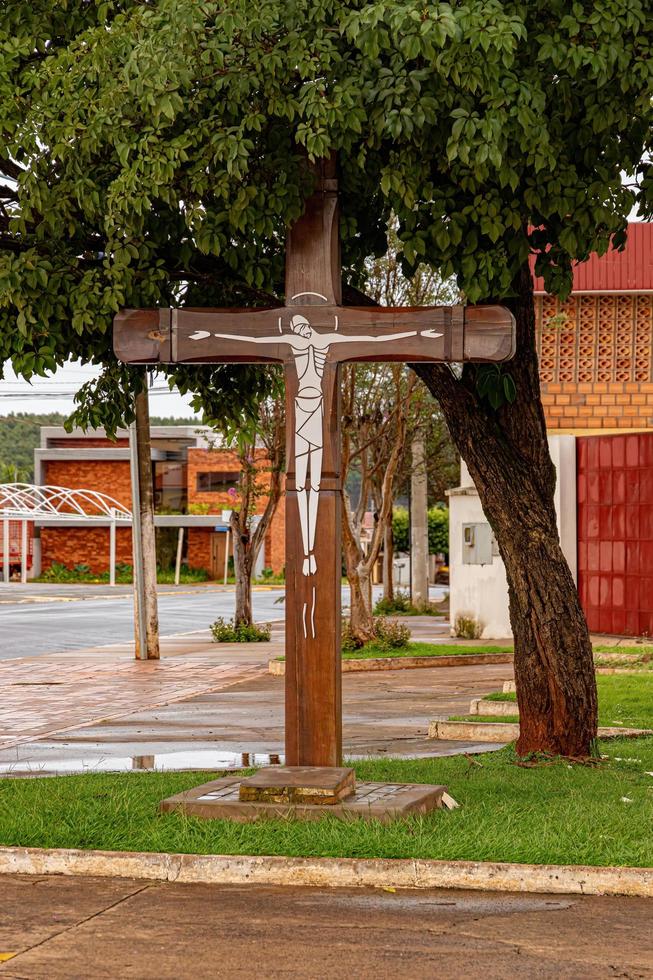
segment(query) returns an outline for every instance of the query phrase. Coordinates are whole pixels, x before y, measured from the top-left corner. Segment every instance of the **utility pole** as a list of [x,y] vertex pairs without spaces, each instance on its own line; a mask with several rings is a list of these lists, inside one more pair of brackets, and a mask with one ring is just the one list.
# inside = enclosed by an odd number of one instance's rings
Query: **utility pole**
[[411,601],[416,607],[429,602],[428,577],[428,522],[427,479],[423,436],[419,433],[412,439],[411,450],[412,457],[411,480],[410,526],[411,542]]
[[141,660],[160,659],[157,599],[156,550],[154,515],[154,497],[149,420],[148,394],[147,388],[135,397],[135,420],[130,429],[130,454],[132,489],[132,531],[134,566],[134,593],[136,636],[136,658]]

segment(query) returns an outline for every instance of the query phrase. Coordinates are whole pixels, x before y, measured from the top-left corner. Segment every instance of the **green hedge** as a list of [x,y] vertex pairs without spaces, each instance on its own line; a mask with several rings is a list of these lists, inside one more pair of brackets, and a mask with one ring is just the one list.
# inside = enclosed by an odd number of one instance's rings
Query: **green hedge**
[[[449,511],[445,508],[434,507],[429,509],[428,515],[429,554],[443,553],[447,559],[448,557]],[[409,523],[409,514],[407,508],[397,507],[393,511],[393,540],[395,551],[409,552],[410,548]]]

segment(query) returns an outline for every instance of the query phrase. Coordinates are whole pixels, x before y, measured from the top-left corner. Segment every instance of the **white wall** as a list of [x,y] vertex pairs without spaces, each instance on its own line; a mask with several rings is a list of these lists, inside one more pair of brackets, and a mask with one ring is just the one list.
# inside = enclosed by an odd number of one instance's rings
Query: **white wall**
[[[512,636],[508,608],[508,589],[504,565],[500,556],[494,556],[490,565],[463,565],[463,525],[469,523],[485,523],[486,519],[477,493],[464,462],[461,462],[461,486],[449,492],[450,524],[449,536],[450,544],[449,566],[450,570],[450,620],[453,626],[458,615],[471,615],[483,625],[482,639],[508,638]],[[574,436],[550,436],[549,441],[550,452],[557,472],[555,504],[563,551],[569,563],[575,581],[577,572],[576,483],[576,453]]]

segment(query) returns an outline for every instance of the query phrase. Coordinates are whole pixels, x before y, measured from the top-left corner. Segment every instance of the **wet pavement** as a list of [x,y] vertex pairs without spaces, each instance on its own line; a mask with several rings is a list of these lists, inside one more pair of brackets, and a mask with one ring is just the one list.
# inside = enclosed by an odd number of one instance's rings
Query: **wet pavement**
[[[0,664],[0,774],[21,775],[116,769],[229,769],[283,759],[284,679],[269,675],[267,661],[283,653],[283,624],[275,623],[270,644],[213,644],[207,631],[163,639],[161,662],[136,662],[129,645],[105,646],[10,660]],[[436,715],[467,712],[471,698],[499,689],[512,675],[511,664],[343,674],[343,710],[344,750],[348,757],[443,755],[478,749],[477,744],[428,740],[427,725]],[[437,617],[412,617],[409,622],[415,639],[448,642],[448,623]]]
[[385,977],[431,980],[435,976],[502,978],[648,978],[653,976],[653,932],[650,927],[650,899],[469,892],[449,890],[321,889],[175,884],[118,879],[8,876],[0,878],[0,976],[20,980],[70,980],[74,978],[134,978],[152,980],[248,977],[318,979],[345,976],[374,980]]
[[[156,707],[144,708],[44,738],[10,746],[0,750],[0,772],[18,774],[107,769],[158,768],[211,769],[234,768],[283,759],[283,737],[284,680],[267,674],[265,662],[259,666],[243,664],[231,669],[243,671],[243,676],[228,675],[220,688]],[[471,698],[498,689],[513,673],[510,665],[485,666],[352,674],[343,675],[343,749],[348,758],[446,755],[495,747],[427,739],[428,723],[438,714],[460,713],[468,709]]]
[[[284,760],[284,680],[267,673],[268,660],[284,654],[282,604],[278,604],[270,643],[214,644],[197,611],[184,603],[233,602],[233,589],[214,586],[160,588],[160,604],[177,603],[195,629],[162,638],[160,661],[135,662],[132,642],[79,646],[81,639],[70,629],[70,615],[87,616],[91,626],[100,614],[106,631],[127,614],[131,631],[131,587],[15,586],[3,587],[24,604],[0,605],[0,627],[6,660],[0,663],[0,775],[36,775],[94,770],[161,769],[229,769]],[[344,674],[343,679],[344,750],[348,757],[445,755],[480,748],[473,743],[435,741],[427,739],[428,724],[436,715],[467,712],[471,698],[500,688],[512,675],[511,664]],[[406,619],[415,639],[449,643],[449,624],[444,617],[413,617]],[[42,644],[51,643],[51,650],[17,658],[10,654],[23,622],[40,631]],[[282,589],[258,590],[253,597],[260,611],[277,602]],[[433,598],[441,598],[447,590],[436,587]]]

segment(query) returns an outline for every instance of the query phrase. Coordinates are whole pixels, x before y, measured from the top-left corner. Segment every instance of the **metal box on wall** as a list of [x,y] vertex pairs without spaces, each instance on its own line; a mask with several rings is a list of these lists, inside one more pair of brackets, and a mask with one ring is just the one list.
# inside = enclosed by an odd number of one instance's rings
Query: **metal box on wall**
[[493,534],[489,523],[464,523],[462,527],[463,536],[462,555],[462,564],[484,565],[491,564],[493,560]]

